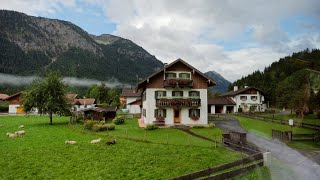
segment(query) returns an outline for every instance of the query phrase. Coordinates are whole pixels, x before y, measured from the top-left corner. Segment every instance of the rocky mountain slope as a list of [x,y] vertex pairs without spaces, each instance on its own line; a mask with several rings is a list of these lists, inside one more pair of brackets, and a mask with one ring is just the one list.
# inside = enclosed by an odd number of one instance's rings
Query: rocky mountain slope
[[215,80],[217,84],[216,86],[210,88],[211,92],[214,92],[223,93],[228,91],[228,88],[231,83],[223,77],[218,73],[214,71],[209,71],[205,73],[207,76]]
[[105,81],[114,79],[126,83],[135,83],[150,74],[154,71],[163,66],[163,63],[136,44],[129,40],[119,37],[105,34],[100,36],[90,35],[79,27],[69,22],[60,20],[29,16],[25,14],[13,11],[0,10],[0,73],[23,75],[43,75],[46,70],[58,70],[64,76],[98,79],[98,80]]

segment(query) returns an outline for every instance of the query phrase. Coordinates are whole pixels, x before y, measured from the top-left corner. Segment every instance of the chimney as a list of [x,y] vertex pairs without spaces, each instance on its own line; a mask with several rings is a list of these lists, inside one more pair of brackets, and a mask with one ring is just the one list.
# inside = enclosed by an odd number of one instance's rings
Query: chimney
[[238,90],[238,86],[234,86],[234,91],[237,91]]

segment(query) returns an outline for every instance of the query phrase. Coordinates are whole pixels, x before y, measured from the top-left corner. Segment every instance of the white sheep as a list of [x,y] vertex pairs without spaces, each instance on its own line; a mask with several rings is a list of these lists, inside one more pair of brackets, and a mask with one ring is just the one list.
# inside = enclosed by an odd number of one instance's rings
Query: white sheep
[[66,139],[65,144],[76,144],[78,142],[74,141],[71,141],[67,140]]
[[17,134],[9,133],[9,132],[5,134],[10,138],[16,138],[17,136]]
[[20,128],[24,128],[24,125],[20,125],[19,128],[20,130]]
[[25,135],[25,131],[23,130],[19,131],[16,131],[15,134],[19,136],[24,136]]
[[89,143],[95,144],[93,143],[99,143],[101,140],[101,138],[93,140]]

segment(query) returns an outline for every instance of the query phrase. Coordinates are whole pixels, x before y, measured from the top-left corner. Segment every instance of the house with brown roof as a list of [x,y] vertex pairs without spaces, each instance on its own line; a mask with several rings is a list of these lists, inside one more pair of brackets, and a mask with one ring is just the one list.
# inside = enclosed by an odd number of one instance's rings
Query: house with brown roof
[[91,108],[95,107],[96,103],[95,99],[93,98],[86,98],[82,99],[74,99],[72,104],[73,106],[73,111],[78,111],[84,109]]
[[208,113],[211,114],[219,114],[234,113],[236,108],[236,104],[231,98],[227,97],[215,97],[213,98],[209,98],[208,101]]
[[141,108],[139,104],[140,103],[135,103],[138,102],[140,99],[141,101],[141,92],[139,91],[137,92],[135,88],[123,88],[121,97],[120,98],[120,102],[121,102],[126,106],[123,108],[128,109],[129,113],[135,114],[140,113],[141,113]]
[[9,108],[8,112],[12,114],[23,114],[25,113],[23,108],[21,104],[22,96],[22,92],[18,92],[18,93],[13,94],[7,97],[5,100],[9,102]]
[[[251,111],[262,112],[267,108],[265,101],[264,93],[260,90],[254,87],[246,87],[242,89],[238,89],[238,86],[234,86],[234,90],[226,93],[221,94],[221,98],[229,98],[228,103],[230,99],[231,100],[235,103],[235,107],[232,112],[239,112],[239,110],[242,110],[242,112],[247,112]],[[229,112],[227,108],[226,111],[222,111],[221,113]],[[231,111],[231,106],[230,109]]]
[[91,120],[107,120],[114,119],[116,117],[116,113],[117,107],[110,106],[107,106],[103,107],[93,107],[79,110],[78,112],[83,114],[84,120],[90,119]]
[[10,96],[6,94],[0,94],[0,101],[6,101],[6,97],[7,98]]
[[208,125],[208,118],[207,91],[208,87],[216,85],[215,81],[208,77],[192,66],[181,59],[177,59],[177,60],[165,66],[160,70],[156,72],[139,83],[137,87],[137,90],[142,92],[142,115],[140,121],[145,124],[153,124],[169,126],[178,125],[186,125],[190,126],[197,125]]

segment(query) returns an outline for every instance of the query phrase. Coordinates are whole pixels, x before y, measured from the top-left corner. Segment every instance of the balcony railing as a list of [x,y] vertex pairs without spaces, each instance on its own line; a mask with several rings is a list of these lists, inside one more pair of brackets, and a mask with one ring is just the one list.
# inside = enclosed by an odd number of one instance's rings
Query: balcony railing
[[164,81],[164,87],[193,87],[193,81],[189,79],[168,79]]
[[157,99],[156,102],[156,106],[159,107],[174,107],[172,106],[179,107],[197,107],[201,105],[201,99],[185,98],[175,98],[171,99]]

